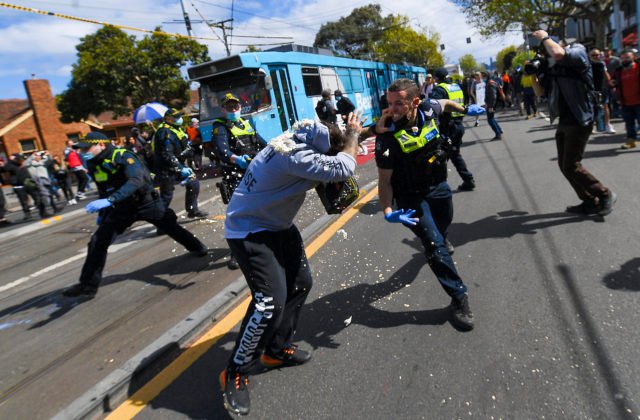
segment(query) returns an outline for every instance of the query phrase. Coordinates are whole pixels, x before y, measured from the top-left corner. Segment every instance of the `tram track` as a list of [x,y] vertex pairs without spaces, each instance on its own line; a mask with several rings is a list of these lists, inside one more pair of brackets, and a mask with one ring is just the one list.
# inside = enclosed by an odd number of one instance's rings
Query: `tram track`
[[[173,282],[173,286],[167,289],[167,293],[157,293],[142,301],[130,310],[121,315],[96,331],[78,342],[39,368],[16,383],[4,389],[0,389],[0,405],[4,404],[10,399],[25,391],[36,381],[41,379],[52,372],[58,367],[70,360],[82,350],[92,343],[120,327],[126,324],[130,320],[166,298],[167,294],[176,289],[188,284],[203,271],[208,269],[206,266],[198,270],[186,273],[178,277]],[[140,258],[149,249],[142,249],[138,252],[130,254],[124,261],[132,261]],[[213,261],[223,258],[228,254],[228,250],[213,256]],[[43,296],[39,301],[41,301],[59,292],[55,291]]]

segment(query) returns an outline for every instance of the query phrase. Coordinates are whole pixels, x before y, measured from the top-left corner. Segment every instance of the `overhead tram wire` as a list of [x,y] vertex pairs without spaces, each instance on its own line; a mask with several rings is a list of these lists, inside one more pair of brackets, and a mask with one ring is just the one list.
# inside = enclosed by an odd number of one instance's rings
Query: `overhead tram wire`
[[121,29],[134,31],[158,35],[189,39],[212,40],[216,39],[190,36],[174,33],[169,33],[161,31],[151,30],[116,24],[68,15],[45,11],[33,8],[25,7],[2,2],[0,2],[0,7],[4,7],[16,10],[60,18],[70,20],[77,21],[105,26],[109,26]]

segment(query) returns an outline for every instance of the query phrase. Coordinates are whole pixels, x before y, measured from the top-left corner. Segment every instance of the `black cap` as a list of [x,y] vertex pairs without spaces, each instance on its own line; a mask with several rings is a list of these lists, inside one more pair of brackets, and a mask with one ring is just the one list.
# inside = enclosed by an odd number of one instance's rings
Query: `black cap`
[[103,133],[97,132],[89,132],[85,137],[80,139],[78,142],[73,145],[73,147],[78,148],[88,148],[96,144],[101,143],[107,143],[110,141]]
[[334,95],[335,96],[342,96],[342,92],[339,90],[335,90]]
[[164,115],[165,119],[167,117],[180,118],[183,114],[184,113],[174,108],[171,108],[167,110]]
[[434,71],[434,76],[440,80],[445,80],[448,75],[448,70],[442,66]]

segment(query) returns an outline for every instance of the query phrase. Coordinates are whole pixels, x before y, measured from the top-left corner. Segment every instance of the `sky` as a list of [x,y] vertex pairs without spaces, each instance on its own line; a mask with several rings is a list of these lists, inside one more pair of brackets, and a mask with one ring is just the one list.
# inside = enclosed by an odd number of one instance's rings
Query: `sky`
[[[217,59],[226,56],[219,29],[214,33],[210,27],[195,21],[204,20],[219,22],[233,17],[233,44],[255,44],[277,42],[281,40],[264,38],[249,38],[255,36],[292,37],[294,43],[311,46],[320,27],[324,23],[349,15],[354,8],[374,3],[382,6],[382,15],[397,14],[409,16],[414,29],[425,28],[438,32],[445,47],[444,54],[446,63],[457,63],[458,58],[465,54],[472,54],[478,62],[488,63],[504,46],[522,44],[521,34],[510,34],[500,38],[482,39],[474,28],[467,24],[463,14],[448,0],[355,0],[347,2],[342,0],[202,0],[183,0],[185,9],[193,23],[193,35],[211,39],[198,41],[208,45],[210,58]],[[0,99],[26,98],[22,81],[30,78],[49,79],[54,95],[65,90],[70,80],[71,67],[77,60],[75,47],[82,37],[99,29],[100,25],[0,7]],[[160,25],[165,32],[187,35],[184,23],[166,23],[183,18],[179,0],[56,0],[52,1],[34,0],[8,0],[11,4],[53,13],[149,30]],[[241,52],[246,46],[231,46],[231,54]],[[141,38],[144,32],[125,31]],[[466,43],[467,36],[473,40],[471,44]]]

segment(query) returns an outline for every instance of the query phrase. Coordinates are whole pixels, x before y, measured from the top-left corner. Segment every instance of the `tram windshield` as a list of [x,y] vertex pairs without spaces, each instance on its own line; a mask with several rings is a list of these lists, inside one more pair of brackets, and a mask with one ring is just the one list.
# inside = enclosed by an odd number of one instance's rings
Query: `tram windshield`
[[230,92],[241,100],[241,113],[244,115],[256,112],[270,107],[271,103],[271,98],[265,82],[265,74],[257,69],[241,69],[231,72],[222,74],[199,80],[200,84],[200,117],[201,121],[211,120],[225,115],[219,104],[220,100],[224,97],[226,93]]

